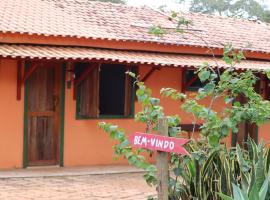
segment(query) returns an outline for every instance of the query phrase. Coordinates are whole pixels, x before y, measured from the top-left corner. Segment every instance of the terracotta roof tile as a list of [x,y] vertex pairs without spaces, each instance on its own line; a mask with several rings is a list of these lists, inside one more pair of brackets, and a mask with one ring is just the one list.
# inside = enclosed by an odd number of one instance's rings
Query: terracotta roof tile
[[[149,28],[153,25],[158,25],[170,29],[175,27],[175,24],[164,14],[147,7],[131,7],[124,5],[103,3],[84,0],[1,0],[0,11],[0,32],[5,32],[35,34],[49,36],[66,36],[90,38],[96,39],[96,38],[112,40],[124,40],[147,42],[161,43],[177,45],[206,46],[206,44],[200,39],[201,35],[209,46],[222,49],[224,44],[231,43],[237,48],[244,48],[253,51],[258,51],[270,53],[270,27],[268,24],[253,22],[245,20],[233,19],[217,17],[199,14],[181,14],[186,18],[192,20],[194,24],[191,28],[201,31],[189,31],[185,34],[171,33],[159,38],[148,33]],[[245,47],[250,43],[251,47]]]
[[[200,67],[204,62],[208,62],[210,66],[215,67],[217,66],[216,62],[210,57],[203,56],[183,55],[179,54],[157,53],[144,52],[134,51],[112,50],[103,49],[99,49],[80,47],[70,47],[48,46],[15,45],[2,44],[0,47],[0,56],[3,57],[19,58],[44,59],[63,59],[80,60],[109,61],[138,64],[144,64],[162,66],[187,67]],[[260,70],[270,69],[270,62],[257,61],[247,60],[243,60],[240,64],[236,65],[237,68],[242,69],[256,69],[254,70],[262,69]],[[219,67],[226,68],[229,66],[222,60],[218,58],[217,62]]]

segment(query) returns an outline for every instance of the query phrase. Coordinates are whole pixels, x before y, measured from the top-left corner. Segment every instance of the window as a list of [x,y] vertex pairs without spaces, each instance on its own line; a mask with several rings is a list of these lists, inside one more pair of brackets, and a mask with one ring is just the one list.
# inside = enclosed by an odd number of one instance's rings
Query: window
[[200,80],[197,74],[195,74],[195,70],[185,70],[184,73],[184,79],[185,83],[184,81],[185,89],[187,91],[196,91],[200,89],[202,86],[203,88],[203,84]]
[[124,73],[128,70],[132,70],[133,72],[135,67],[128,67],[124,65],[112,64],[103,64],[75,63],[75,82],[85,76],[85,78],[81,81],[77,87],[77,109],[76,107],[77,118],[87,119],[88,118],[125,118],[132,117],[134,113],[133,109],[134,105],[134,101],[133,82],[131,77]]

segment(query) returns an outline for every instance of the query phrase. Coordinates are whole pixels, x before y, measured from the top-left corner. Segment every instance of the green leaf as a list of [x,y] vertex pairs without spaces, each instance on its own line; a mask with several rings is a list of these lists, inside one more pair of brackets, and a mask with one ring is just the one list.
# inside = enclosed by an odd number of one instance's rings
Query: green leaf
[[201,73],[200,71],[198,75],[201,82],[204,82],[209,79],[209,78],[211,74],[209,71],[201,71]]
[[220,139],[219,135],[215,134],[211,134],[210,136],[209,134],[208,140],[210,145],[213,146],[217,146],[219,143],[219,137]]
[[150,27],[149,31],[147,32],[150,34],[152,34],[156,36],[161,37],[165,34],[166,34],[166,30],[159,25],[158,26],[154,26]]
[[210,167],[213,163],[212,162],[214,158],[217,154],[217,151],[215,151],[211,153],[206,161],[203,166],[202,171],[202,176],[203,178],[206,177],[206,174],[209,173]]
[[264,199],[259,199],[259,192],[257,188],[256,184],[254,184],[251,190],[249,197],[249,199],[254,200],[262,200]]
[[156,98],[150,98],[150,101],[152,105],[158,105],[160,103],[160,99]]
[[[234,200],[232,197],[230,197],[224,194],[226,194],[218,193],[218,194],[223,200]],[[235,200],[237,200],[235,199]]]
[[245,160],[243,156],[242,151],[239,145],[237,143],[236,150],[238,163],[239,163],[241,171],[244,172],[244,173],[249,171],[249,167],[247,162]]
[[226,125],[222,125],[221,130],[221,132],[223,136],[227,136],[229,132],[229,127]]
[[208,94],[212,92],[214,90],[215,86],[215,84],[213,83],[210,83],[206,84],[203,88],[204,92]]
[[247,195],[244,191],[241,191],[241,189],[239,187],[232,183],[233,187],[233,195],[235,200],[249,200],[248,196]]
[[182,168],[178,167],[176,169],[175,167],[173,171],[175,175],[176,176],[180,176],[183,170]]
[[270,79],[270,71],[266,71],[268,72],[266,74],[268,79]]
[[259,199],[261,200],[265,200],[268,189],[269,183],[269,174],[268,176],[265,180],[259,192]]
[[120,148],[124,148],[127,147],[130,143],[127,139],[125,140],[117,146]]
[[230,103],[235,99],[233,98],[227,97],[226,96],[224,100],[226,104]]
[[258,162],[256,163],[255,168],[255,173],[256,177],[255,182],[256,180],[256,186],[257,188],[261,188],[266,177],[265,178],[264,164],[263,160],[264,162],[263,153],[261,152],[259,152]]

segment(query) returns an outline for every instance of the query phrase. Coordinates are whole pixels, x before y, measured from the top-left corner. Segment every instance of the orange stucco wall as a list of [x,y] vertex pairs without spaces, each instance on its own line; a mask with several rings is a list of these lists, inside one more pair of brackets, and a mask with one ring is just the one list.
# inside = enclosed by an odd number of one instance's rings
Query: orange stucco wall
[[[112,147],[113,143],[105,133],[97,128],[97,123],[101,121],[109,122],[118,125],[126,130],[126,133],[131,133],[135,131],[144,131],[145,127],[144,124],[137,123],[130,119],[101,119],[95,120],[91,119],[87,120],[76,120],[75,117],[76,107],[75,102],[73,99],[73,89],[66,89],[65,119],[64,157],[64,166],[92,165],[120,164],[126,162],[122,159],[117,161],[113,160],[113,152]],[[155,71],[146,82],[147,87],[152,88],[153,96],[160,98],[159,92],[162,87],[170,87],[179,90],[181,89],[181,68],[163,68],[163,69]],[[183,123],[191,123],[193,118],[182,111],[180,111],[180,104],[167,98],[161,98],[161,104],[164,106],[166,114],[179,114]],[[139,72],[142,78],[150,69],[148,66],[141,66]],[[214,106],[216,110],[221,111],[223,108],[221,101],[219,99]],[[136,102],[135,107],[136,112],[140,110],[140,107]],[[208,105],[209,101],[205,100],[203,103]],[[231,140],[230,138],[226,141],[229,144]]]
[[[87,120],[76,120],[75,117],[76,107],[75,102],[72,97],[73,93],[73,89],[66,89],[65,121],[64,155],[64,166],[88,165],[111,164],[120,164],[126,162],[122,160],[114,161],[113,158],[112,142],[105,133],[97,128],[97,122],[103,121],[113,123],[126,130],[127,133],[131,133],[135,131],[144,131],[145,127],[143,124],[137,123],[132,119],[101,119],[95,120],[91,119]],[[153,89],[153,96],[159,96],[159,90],[163,87],[173,87],[180,90],[180,68],[168,68],[155,72],[147,81],[147,86]],[[166,114],[173,114],[179,106],[179,104],[163,99],[162,104],[166,106]],[[149,69],[149,67],[140,67],[140,73],[142,77]],[[139,105],[136,102],[135,107],[136,112],[140,109]]]
[[[73,89],[65,88],[65,108],[64,157],[64,166],[71,166],[103,165],[114,164],[118,164],[127,163],[123,160],[114,161],[113,156],[113,152],[112,147],[113,143],[105,133],[97,128],[97,122],[104,121],[116,124],[125,129],[127,133],[131,133],[135,131],[145,131],[145,125],[134,122],[133,119],[119,119],[75,120],[75,113],[76,107],[73,98]],[[0,168],[21,168],[23,160],[23,123],[24,103],[23,98],[19,101],[16,100],[17,78],[16,60],[2,59],[0,63],[0,91],[2,95],[0,99],[0,107],[2,115],[0,117]],[[153,96],[160,98],[159,92],[162,87],[170,87],[181,90],[181,68],[163,68],[154,72],[146,81],[146,85],[151,88],[153,92]],[[181,111],[179,103],[166,98],[161,98],[161,103],[165,108],[166,114],[179,114],[183,123],[191,123],[192,117]],[[268,134],[270,124],[266,124],[261,127],[259,137],[269,142],[270,140],[270,134]],[[139,71],[142,78],[151,68],[147,66],[140,66]],[[217,111],[221,111],[224,106],[219,99],[214,106]],[[140,106],[136,102],[135,107],[136,112],[140,110]],[[209,104],[209,100],[204,100],[203,104]],[[229,137],[227,141],[229,145],[231,140]]]
[[17,101],[16,97],[17,85],[17,62],[14,60],[10,60],[2,59],[0,62],[0,92],[1,96],[0,101],[0,109],[1,113],[0,118],[0,168],[22,168],[23,152],[23,116],[24,104],[23,100]]
[[[75,113],[76,107],[73,98],[73,89],[65,88],[65,108],[64,155],[64,166],[77,166],[98,165],[121,164],[126,162],[121,159],[117,161],[113,160],[113,152],[112,147],[113,143],[105,133],[97,128],[97,122],[104,121],[116,124],[125,129],[127,133],[131,133],[135,131],[145,131],[145,125],[134,122],[133,119],[119,119],[75,120]],[[2,59],[0,63],[0,91],[2,95],[0,99],[0,107],[2,115],[0,117],[0,168],[21,168],[23,160],[23,123],[24,103],[23,99],[19,101],[16,100],[17,78],[17,69],[15,60]],[[170,87],[181,90],[181,68],[163,68],[154,72],[146,82],[146,85],[151,88],[153,92],[153,96],[160,98],[159,92],[162,87]],[[180,111],[180,103],[166,98],[161,98],[161,103],[165,108],[166,114],[179,114],[183,123],[191,123],[192,117]],[[270,125],[265,125],[260,128],[260,137],[264,137],[265,140],[270,140],[268,132]],[[141,78],[151,69],[147,66],[140,66],[139,71]],[[221,111],[224,105],[218,100],[214,106],[216,110]],[[136,112],[140,110],[140,107],[136,102],[135,107]],[[210,104],[208,100],[200,103]],[[227,141],[228,145],[231,140],[230,138]]]
[[258,134],[259,132],[258,137],[258,141],[259,141],[263,140],[266,145],[269,146],[270,146],[270,123],[266,123],[259,127]]

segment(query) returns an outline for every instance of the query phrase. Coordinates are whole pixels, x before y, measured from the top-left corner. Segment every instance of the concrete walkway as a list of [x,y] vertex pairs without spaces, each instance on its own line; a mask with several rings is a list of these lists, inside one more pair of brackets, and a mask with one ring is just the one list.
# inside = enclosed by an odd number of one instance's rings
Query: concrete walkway
[[68,176],[72,176],[91,175],[112,174],[131,173],[140,172],[144,172],[141,170],[130,166],[124,165],[116,165],[112,166],[103,166],[81,167],[61,167],[57,166],[39,167],[31,167],[24,169],[1,170],[0,171],[0,179],[5,178],[19,178],[38,177],[47,177]]
[[156,195],[155,188],[148,187],[143,178],[143,172],[128,166],[109,166],[107,167],[71,168],[48,167],[44,168],[34,168],[19,170],[4,170],[0,171],[0,200],[62,200],[123,200],[121,199],[130,200],[146,200],[148,196]]

